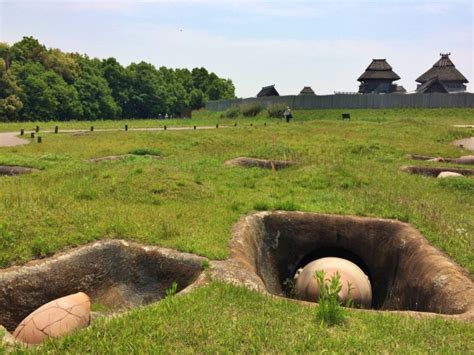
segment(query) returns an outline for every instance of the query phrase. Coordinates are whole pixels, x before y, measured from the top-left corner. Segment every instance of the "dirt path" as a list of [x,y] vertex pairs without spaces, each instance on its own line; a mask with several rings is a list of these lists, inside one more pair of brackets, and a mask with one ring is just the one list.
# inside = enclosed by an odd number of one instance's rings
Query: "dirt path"
[[10,132],[6,133],[0,133],[0,147],[9,147],[28,144],[30,143],[30,140],[24,139],[17,137],[18,132]]
[[[10,147],[20,145],[29,144],[31,140],[17,137],[18,132],[7,132],[5,133],[0,133],[0,147]],[[196,126],[196,128],[192,127],[181,127],[167,127],[166,129],[162,127],[136,128],[129,128],[128,131],[163,131],[167,130],[171,131],[194,130],[204,130],[217,129],[217,126]],[[86,133],[91,132],[90,130],[82,129],[64,129],[59,131],[59,133]],[[102,129],[94,129],[94,132],[113,132],[124,131],[124,129],[108,128]],[[46,133],[54,133],[54,130],[43,130],[37,134]],[[219,128],[229,128],[234,126],[223,126],[219,126]],[[24,134],[28,134],[35,131],[29,131]]]
[[471,138],[466,138],[457,140],[452,143],[455,145],[461,147],[468,150],[474,151],[474,137],[469,137]]

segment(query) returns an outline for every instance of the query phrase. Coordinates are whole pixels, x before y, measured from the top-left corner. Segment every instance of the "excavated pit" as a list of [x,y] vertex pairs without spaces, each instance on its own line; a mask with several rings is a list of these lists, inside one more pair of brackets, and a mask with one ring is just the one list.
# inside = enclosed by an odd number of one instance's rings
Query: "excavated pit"
[[470,169],[448,168],[427,167],[409,166],[403,166],[399,169],[404,172],[432,177],[436,177],[442,172],[452,172],[460,174],[466,176],[474,176],[474,170]]
[[239,158],[232,159],[225,162],[224,165],[231,166],[238,166],[246,168],[250,168],[255,167],[267,169],[273,169],[278,170],[286,168],[294,164],[293,162],[284,160],[268,160],[252,158],[244,157],[237,157]]
[[345,258],[357,264],[369,277],[372,287],[372,309],[429,312],[454,315],[459,315],[470,320],[474,319],[474,284],[468,272],[453,262],[445,255],[430,245],[426,239],[415,229],[407,224],[392,220],[298,212],[280,212],[261,212],[243,218],[236,224],[231,245],[231,251],[233,266],[236,273],[247,273],[247,279],[251,281],[253,288],[263,290],[278,296],[292,297],[291,282],[296,271],[310,261],[322,257],[333,256]]
[[113,161],[122,160],[131,157],[145,157],[153,159],[161,159],[161,157],[157,155],[145,154],[142,155],[138,154],[125,154],[123,155],[117,155],[94,158],[86,160],[87,162],[92,163],[99,163],[105,161]]
[[0,271],[0,324],[11,332],[29,314],[42,305],[54,299],[78,292],[85,292],[93,302],[99,303],[112,310],[118,310],[148,304],[162,299],[169,288],[176,282],[178,292],[192,285],[202,272],[202,265],[205,258],[164,248],[145,246],[120,240],[107,240],[98,242],[77,248],[50,258],[31,262],[24,266],[14,267]]
[[17,175],[26,174],[36,171],[39,171],[36,169],[27,167],[15,166],[0,166],[0,176],[2,175],[13,176]]
[[474,165],[474,155],[460,156],[462,157],[456,158],[437,157],[420,155],[412,154],[408,154],[407,158],[415,160],[429,161],[434,162],[453,163],[457,164],[470,165]]

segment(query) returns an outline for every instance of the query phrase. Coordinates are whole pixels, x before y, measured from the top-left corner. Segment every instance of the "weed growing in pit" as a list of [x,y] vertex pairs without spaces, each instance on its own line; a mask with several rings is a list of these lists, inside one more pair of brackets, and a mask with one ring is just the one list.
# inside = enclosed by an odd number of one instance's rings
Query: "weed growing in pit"
[[169,298],[174,296],[175,294],[176,296],[178,284],[175,282],[173,282],[169,288],[165,290],[165,298]]
[[347,312],[343,309],[339,300],[338,295],[342,288],[342,285],[340,279],[340,275],[338,272],[329,279],[325,279],[325,271],[316,271],[314,276],[317,282],[319,290],[319,298],[318,302],[319,306],[316,311],[316,316],[319,321],[330,326],[342,324],[347,316]]

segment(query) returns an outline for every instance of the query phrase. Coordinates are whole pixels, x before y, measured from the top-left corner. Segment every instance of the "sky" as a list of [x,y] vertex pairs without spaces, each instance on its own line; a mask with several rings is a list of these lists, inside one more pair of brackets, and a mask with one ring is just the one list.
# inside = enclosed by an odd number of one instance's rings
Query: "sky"
[[97,1],[75,0],[0,0],[0,41],[12,44],[25,36],[33,36],[48,47],[59,48],[64,51],[81,53],[100,58],[114,57],[124,66],[134,62],[146,61],[158,67],[187,68],[204,67],[222,77],[231,79],[235,85],[237,97],[255,96],[262,86],[274,84],[281,95],[297,94],[304,86],[311,86],[318,95],[358,91],[357,79],[374,58],[385,58],[401,78],[397,83],[411,91],[416,88],[415,79],[431,67],[438,59],[441,52],[450,52],[452,61],[469,81],[468,90],[474,92],[474,2],[470,0],[432,1],[410,0],[349,0],[341,1],[317,0],[269,1],[245,0],[175,0],[123,1],[101,0]]

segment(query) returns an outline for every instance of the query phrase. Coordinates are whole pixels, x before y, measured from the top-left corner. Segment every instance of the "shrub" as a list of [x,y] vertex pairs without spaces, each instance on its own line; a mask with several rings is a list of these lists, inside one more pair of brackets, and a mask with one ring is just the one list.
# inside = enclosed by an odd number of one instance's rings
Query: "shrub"
[[268,116],[272,118],[283,118],[284,110],[285,112],[286,108],[288,105],[284,103],[276,103],[268,106],[267,110],[268,112]]
[[240,105],[240,110],[243,116],[248,117],[254,117],[263,110],[263,107],[258,103],[246,103],[248,104],[244,104]]
[[[341,306],[338,295],[342,287],[340,280],[340,274],[337,273],[329,279],[325,279],[325,271],[316,271],[314,276],[317,281],[319,290],[319,298],[318,303],[319,305],[316,311],[316,316],[319,321],[330,326],[343,323],[346,317],[347,313]],[[350,284],[349,286],[349,292],[350,290]]]
[[237,118],[240,114],[240,108],[237,106],[232,106],[226,110],[221,116],[221,118]]

